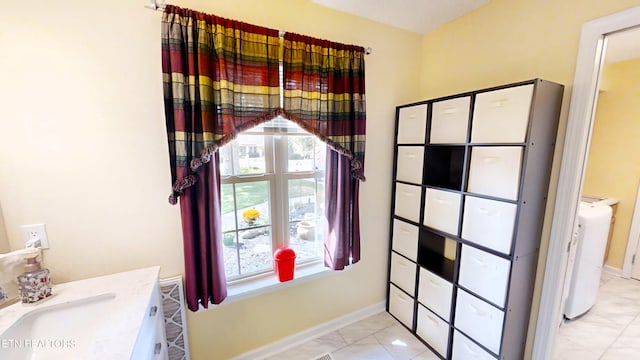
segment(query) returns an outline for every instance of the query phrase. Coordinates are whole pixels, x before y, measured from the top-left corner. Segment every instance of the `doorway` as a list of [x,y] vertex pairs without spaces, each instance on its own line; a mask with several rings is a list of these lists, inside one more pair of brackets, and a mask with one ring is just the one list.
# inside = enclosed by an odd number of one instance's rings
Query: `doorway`
[[627,255],[625,258],[625,266],[623,269],[623,275],[625,272],[625,268],[631,267],[631,278],[638,280],[640,280],[640,184],[639,182],[637,193],[629,236],[629,241],[627,247]]
[[608,239],[605,268],[617,275],[627,278],[631,276],[630,272],[624,273],[622,270],[626,261],[631,262],[633,256],[636,252],[636,238],[630,237],[629,231],[632,226],[640,176],[640,144],[637,140],[640,135],[640,105],[637,100],[640,89],[640,47],[640,27],[619,32],[606,36],[606,48],[603,55],[604,60],[600,70],[595,111],[584,175],[581,197],[583,201],[587,195],[596,197],[588,201],[611,206],[614,210]]
[[603,55],[606,48],[606,36],[618,32],[640,26],[640,6],[586,23],[582,29],[574,83],[559,180],[544,277],[540,308],[533,347],[533,359],[550,359],[554,346],[554,342],[562,317],[561,303],[568,256],[568,245],[577,226],[576,217],[584,176],[584,171],[597,98],[598,81],[603,63]]

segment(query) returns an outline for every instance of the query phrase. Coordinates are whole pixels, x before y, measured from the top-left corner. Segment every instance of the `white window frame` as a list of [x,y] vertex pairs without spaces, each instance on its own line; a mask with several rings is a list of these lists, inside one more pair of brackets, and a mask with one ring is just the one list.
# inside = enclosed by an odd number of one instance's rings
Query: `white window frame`
[[[256,129],[251,129],[242,133],[248,135],[261,135],[265,136],[264,148],[265,172],[261,174],[233,175],[221,176],[221,185],[233,185],[245,183],[267,181],[269,190],[269,219],[271,230],[272,253],[281,246],[288,246],[290,242],[289,199],[289,180],[300,179],[315,179],[316,197],[318,189],[318,180],[325,177],[325,169],[296,172],[288,172],[288,149],[287,136],[314,136],[307,132],[286,132],[256,131]],[[230,278],[226,283],[235,284],[274,273],[274,268],[243,274],[241,272],[241,259],[238,246],[236,247],[238,263],[238,275]],[[320,252],[316,258],[301,260],[296,260],[296,269],[304,267],[310,267],[318,268],[314,265],[321,265],[322,256]],[[232,168],[235,173],[239,167],[239,145],[235,141],[230,143],[233,163]],[[236,235],[236,240],[239,241],[240,227],[236,216],[233,231]],[[234,190],[234,210],[238,211],[236,204],[235,189]]]

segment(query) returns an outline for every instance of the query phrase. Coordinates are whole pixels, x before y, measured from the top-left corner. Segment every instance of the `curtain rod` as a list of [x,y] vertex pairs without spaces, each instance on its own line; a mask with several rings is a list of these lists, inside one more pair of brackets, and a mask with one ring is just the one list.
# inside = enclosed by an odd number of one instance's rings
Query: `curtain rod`
[[145,5],[145,7],[154,10],[164,10],[166,3],[163,2],[165,1],[160,1],[160,3],[158,3],[158,0],[149,0],[149,3]]
[[[150,1],[148,4],[144,5],[145,7],[154,10],[164,10],[166,4],[164,1],[160,0],[161,1],[155,0],[148,0]],[[372,48],[370,47],[365,47],[365,54],[369,56],[372,52]],[[279,38],[283,38],[286,32],[280,29],[279,34]]]

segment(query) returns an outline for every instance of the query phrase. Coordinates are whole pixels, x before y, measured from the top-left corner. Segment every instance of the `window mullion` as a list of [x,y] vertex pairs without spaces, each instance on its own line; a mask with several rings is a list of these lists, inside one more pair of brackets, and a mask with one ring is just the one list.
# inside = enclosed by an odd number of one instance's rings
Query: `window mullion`
[[308,179],[312,178],[316,179],[325,177],[324,171],[319,170],[317,171],[301,173],[294,173],[284,174],[283,176],[288,179]]
[[281,198],[278,181],[277,150],[277,146],[275,136],[269,135],[265,135],[265,145],[266,149],[265,153],[269,157],[266,161],[266,168],[269,173],[270,171],[270,180],[269,185],[272,195],[270,204],[271,220],[272,246],[273,252],[279,245],[278,241],[282,238],[280,206]]
[[289,236],[288,231],[289,227],[288,222],[288,200],[286,179],[284,176],[286,169],[287,152],[286,151],[286,136],[274,135],[274,158],[277,198],[278,199],[277,208],[278,217],[277,226],[279,230],[279,235],[274,241],[274,248],[288,245],[289,241]]

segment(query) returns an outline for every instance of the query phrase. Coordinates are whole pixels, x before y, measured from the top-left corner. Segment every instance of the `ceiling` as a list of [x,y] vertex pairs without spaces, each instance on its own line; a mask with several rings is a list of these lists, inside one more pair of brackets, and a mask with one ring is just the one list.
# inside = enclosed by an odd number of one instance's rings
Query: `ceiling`
[[[490,2],[490,0],[362,0],[309,0],[319,5],[392,26],[421,34],[425,34]],[[617,62],[640,57],[640,28],[608,35],[606,62]]]
[[486,4],[491,0],[369,0],[310,0],[314,3],[340,11],[417,33],[424,34],[433,30]]

